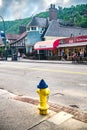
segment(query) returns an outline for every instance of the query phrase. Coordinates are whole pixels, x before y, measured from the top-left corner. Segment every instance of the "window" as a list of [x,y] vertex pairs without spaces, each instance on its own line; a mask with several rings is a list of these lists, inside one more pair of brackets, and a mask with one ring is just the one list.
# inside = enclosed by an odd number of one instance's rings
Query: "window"
[[30,31],[30,27],[27,27],[27,31]]
[[31,30],[36,30],[36,27],[31,27]]

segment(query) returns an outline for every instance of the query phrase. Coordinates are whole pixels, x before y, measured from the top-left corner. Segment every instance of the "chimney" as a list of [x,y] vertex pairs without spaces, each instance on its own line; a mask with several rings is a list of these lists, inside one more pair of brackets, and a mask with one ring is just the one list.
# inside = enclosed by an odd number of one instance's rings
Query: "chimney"
[[55,9],[55,4],[53,4],[53,8]]
[[52,20],[57,20],[57,15],[58,11],[55,7],[55,4],[51,4],[49,10],[49,18],[50,22]]
[[52,8],[52,4],[51,3],[50,8]]

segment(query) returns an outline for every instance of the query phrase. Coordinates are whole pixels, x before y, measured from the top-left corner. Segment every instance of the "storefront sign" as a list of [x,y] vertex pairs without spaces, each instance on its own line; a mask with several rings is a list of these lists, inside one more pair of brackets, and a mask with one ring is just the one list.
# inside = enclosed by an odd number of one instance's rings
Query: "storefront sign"
[[74,37],[62,39],[60,40],[60,44],[70,44],[74,43],[87,42],[87,36],[77,36],[79,37]]

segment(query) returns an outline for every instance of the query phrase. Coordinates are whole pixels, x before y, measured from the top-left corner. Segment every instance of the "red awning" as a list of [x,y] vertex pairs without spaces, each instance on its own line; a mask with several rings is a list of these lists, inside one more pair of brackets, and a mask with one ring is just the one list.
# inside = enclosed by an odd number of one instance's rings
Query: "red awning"
[[38,42],[34,45],[34,49],[37,50],[51,50],[56,49],[59,44],[59,40],[49,40],[45,41],[42,41]]

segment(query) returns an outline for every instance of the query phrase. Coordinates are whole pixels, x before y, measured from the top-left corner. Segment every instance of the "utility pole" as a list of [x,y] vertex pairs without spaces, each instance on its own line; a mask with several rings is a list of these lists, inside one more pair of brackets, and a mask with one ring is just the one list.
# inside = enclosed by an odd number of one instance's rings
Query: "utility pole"
[[3,31],[1,31],[1,37],[4,43],[5,47],[5,55],[7,61],[7,50],[6,41],[5,28],[5,24],[4,20],[2,16],[0,16],[1,20],[2,18],[3,26]]

